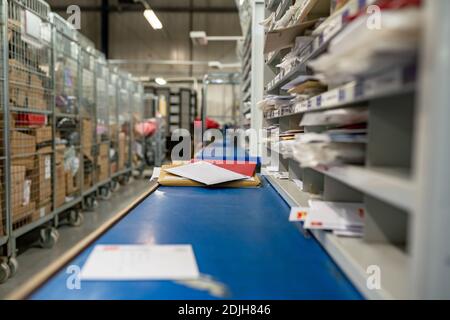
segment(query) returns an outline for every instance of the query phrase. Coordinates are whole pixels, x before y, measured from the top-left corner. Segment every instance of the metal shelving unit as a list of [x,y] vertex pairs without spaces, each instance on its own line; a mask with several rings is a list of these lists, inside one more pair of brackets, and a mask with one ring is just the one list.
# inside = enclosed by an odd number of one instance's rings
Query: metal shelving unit
[[190,115],[190,120],[191,124],[193,124],[197,117],[198,113],[198,94],[196,90],[191,90],[191,96]]
[[375,99],[410,94],[414,92],[416,87],[416,75],[417,71],[415,65],[401,65],[396,67],[360,80],[354,81],[313,97],[307,100],[297,104],[283,111],[275,111],[266,113],[265,117],[270,120],[313,112],[316,112],[339,108],[347,106],[360,104]]
[[[264,57],[263,53],[264,39],[264,31],[259,24],[264,18],[265,8],[263,0],[254,0],[245,2],[240,8],[241,23],[244,31],[244,40],[241,47],[240,54],[242,63],[241,80],[241,94],[240,119],[240,127],[247,129],[251,128],[257,130],[262,129],[262,113],[256,103],[263,99],[264,81],[262,75],[264,72]],[[255,150],[249,150],[252,154]],[[256,156],[255,153],[250,156]],[[270,6],[274,5],[272,2]]]
[[[441,86],[449,77],[449,63],[438,57],[440,52],[449,51],[448,42],[443,35],[450,30],[450,23],[437,18],[449,7],[449,3],[442,1],[424,1],[422,10],[424,14],[422,48],[425,53],[412,62],[405,59],[404,63],[330,90],[283,109],[264,114],[264,126],[269,128],[277,124],[282,132],[299,128],[299,123],[305,115],[345,107],[367,107],[369,111],[368,143],[364,165],[348,165],[325,167],[302,168],[293,158],[284,158],[278,148],[267,142],[265,160],[275,160],[276,165],[264,169],[269,181],[290,206],[307,207],[310,199],[341,202],[364,202],[366,208],[364,238],[342,238],[325,231],[304,231],[301,223],[296,224],[303,234],[315,237],[365,297],[372,299],[450,298],[449,267],[441,257],[448,256],[448,251],[443,244],[449,242],[448,232],[441,225],[449,222],[449,216],[442,209],[448,205],[448,200],[442,192],[449,191],[448,183],[444,186],[443,178],[448,170],[448,147],[441,151],[447,125],[436,117],[448,117],[449,92]],[[307,63],[327,51],[330,41],[348,27],[345,18],[371,2],[354,0],[313,33],[315,37],[304,60],[286,74],[280,76],[267,87],[267,94],[287,94],[280,87],[300,75],[310,74]],[[377,266],[381,272],[381,288],[373,290],[367,286],[370,266]],[[266,75],[273,75],[273,61],[269,60]],[[287,174],[290,179],[279,179],[273,171]],[[303,190],[296,184],[297,179],[303,182]],[[306,131],[313,129],[305,127]]]
[[181,128],[181,96],[180,91],[176,91],[178,92],[170,92],[170,96],[168,112],[168,122],[170,133]]
[[241,94],[242,98],[241,107],[241,117],[245,117],[245,115],[251,112],[251,82],[252,60],[251,58],[252,54],[251,46],[252,40],[251,26],[249,26],[244,42],[242,50],[242,55],[241,59],[243,62],[242,66],[242,70],[241,83],[243,84],[241,87]]
[[183,129],[193,132],[192,109],[192,101],[193,103],[192,96],[192,90],[188,88],[181,88],[180,91],[180,128]]

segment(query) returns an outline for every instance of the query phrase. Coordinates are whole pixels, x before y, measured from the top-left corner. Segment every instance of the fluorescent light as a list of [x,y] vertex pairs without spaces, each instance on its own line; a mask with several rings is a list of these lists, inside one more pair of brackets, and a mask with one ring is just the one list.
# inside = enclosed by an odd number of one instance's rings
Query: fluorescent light
[[144,15],[148,22],[149,22],[153,29],[158,30],[163,28],[161,21],[158,18],[153,10],[149,9],[148,9],[144,11]]
[[210,61],[209,60],[208,65],[210,68],[222,69],[222,64],[218,61]]
[[163,86],[167,84],[167,81],[163,78],[159,77],[155,79],[155,81],[158,85]]
[[194,44],[203,45],[207,45],[208,43],[208,41],[207,36],[205,31],[191,31],[190,33],[190,37],[192,40]]

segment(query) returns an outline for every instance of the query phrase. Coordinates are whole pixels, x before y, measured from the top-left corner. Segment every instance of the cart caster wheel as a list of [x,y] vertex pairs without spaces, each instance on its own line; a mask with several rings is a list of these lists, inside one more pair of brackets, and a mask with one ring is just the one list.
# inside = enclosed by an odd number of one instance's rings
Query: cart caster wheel
[[19,266],[18,262],[16,258],[10,258],[8,262],[8,266],[10,270],[10,278],[14,277],[17,273]]
[[57,242],[59,237],[59,234],[57,230],[53,228],[43,228],[45,229],[41,229],[39,243],[42,248],[46,249],[50,249],[54,247],[54,246]]
[[111,191],[109,187],[101,187],[99,191],[100,198],[105,201],[110,199],[111,197]]
[[110,191],[111,190],[113,192],[117,192],[120,188],[120,184],[115,180],[114,179],[111,183]]
[[78,227],[82,225],[84,220],[84,215],[78,210],[70,210],[68,218],[70,226],[74,227]]
[[144,169],[140,168],[142,169],[138,169],[134,172],[133,173],[133,177],[136,179],[142,179],[144,175]]
[[86,210],[90,211],[94,211],[98,206],[98,202],[97,201],[94,197],[91,196],[86,198],[85,201]]
[[1,263],[0,264],[0,284],[2,284],[6,282],[10,277],[10,269],[7,263],[3,262]]
[[122,177],[121,182],[122,185],[127,185],[131,182],[131,178],[130,175],[126,175]]

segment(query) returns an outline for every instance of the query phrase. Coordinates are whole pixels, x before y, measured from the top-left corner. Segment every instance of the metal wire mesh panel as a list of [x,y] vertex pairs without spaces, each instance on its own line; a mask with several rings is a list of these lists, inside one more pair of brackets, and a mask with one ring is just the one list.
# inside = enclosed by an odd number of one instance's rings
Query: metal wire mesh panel
[[118,107],[118,97],[119,81],[119,77],[115,68],[110,68],[109,73],[108,95],[109,111],[108,115],[109,117],[109,125],[111,144],[110,163],[110,167],[111,175],[115,175],[118,171],[119,149],[118,143],[119,139],[119,125],[118,116],[119,112]]
[[81,130],[79,115],[79,47],[77,39],[77,34],[71,27],[68,22],[56,14],[51,15],[53,25],[54,47],[55,103],[55,127],[56,135],[55,139],[56,149],[56,169],[55,208],[62,208],[66,203],[70,203],[81,196],[81,146],[80,142]]
[[53,101],[51,29],[49,18],[49,7],[45,2],[34,0],[8,1],[8,24],[7,28],[9,48],[9,93],[11,177],[10,182],[11,198],[11,211],[13,230],[18,230],[33,222],[52,214],[53,153],[52,106]]
[[144,122],[144,96],[143,98],[144,91],[143,86],[137,82],[133,82],[133,88],[134,90],[132,98],[132,114],[133,136],[132,161],[134,168],[143,170],[144,166],[145,143],[145,139],[147,134],[146,130],[146,126]]
[[5,22],[3,11],[6,9],[3,6],[4,2],[0,2],[0,10],[1,14],[0,19],[0,63],[0,116],[1,114],[0,123],[0,256],[1,254],[1,247],[7,242],[7,221],[6,200],[8,184],[9,181],[6,179],[5,168],[7,152],[5,144],[5,138],[8,130],[6,125],[7,121],[5,115],[5,97],[4,86],[5,82],[4,71],[4,59],[5,53],[4,42],[5,36],[3,27]]
[[96,62],[96,88],[97,110],[96,114],[97,124],[96,131],[97,129],[97,143],[98,143],[96,179],[98,183],[103,184],[107,182],[110,176],[109,171],[110,136],[109,117],[109,106],[108,102],[109,94],[108,90],[109,72],[105,57],[99,53]]
[[132,82],[132,83],[131,87],[133,91],[132,102],[132,111],[133,119],[134,123],[138,123],[142,121],[143,119],[143,90],[142,85],[141,85],[137,82]]
[[193,127],[192,128],[191,117],[191,105],[192,101],[191,96],[191,89],[180,89],[180,118],[181,116],[180,123],[180,127],[189,131],[192,131]]
[[131,167],[130,149],[131,137],[131,110],[130,106],[131,100],[129,89],[130,89],[129,78],[128,74],[121,74],[120,79],[119,104],[119,114],[118,118],[119,126],[120,130],[118,138],[118,170],[122,171]]
[[96,125],[95,114],[96,110],[95,87],[95,57],[94,53],[95,49],[93,44],[86,38],[80,34],[78,34],[80,46],[80,61],[81,77],[79,80],[81,81],[80,104],[81,138],[81,142],[83,158],[83,184],[82,182],[83,193],[89,193],[94,185],[95,171],[95,157]]

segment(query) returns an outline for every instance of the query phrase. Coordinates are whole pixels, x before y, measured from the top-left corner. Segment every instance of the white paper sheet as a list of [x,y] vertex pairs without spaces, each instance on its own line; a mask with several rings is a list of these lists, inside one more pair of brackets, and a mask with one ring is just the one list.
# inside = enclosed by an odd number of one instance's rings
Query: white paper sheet
[[304,186],[303,181],[302,181],[298,179],[292,179],[293,181],[300,190],[303,190]]
[[159,179],[161,171],[161,168],[159,167],[154,167],[153,170],[152,177],[151,175],[150,181],[156,180]]
[[314,200],[310,200],[310,209],[304,223],[305,229],[318,229],[331,230],[352,231],[361,232],[364,226],[364,215],[365,209],[363,203],[350,203],[328,202]]
[[290,222],[294,222],[305,221],[306,218],[310,209],[311,208],[297,207],[292,207],[291,210],[290,214],[289,219]]
[[202,183],[206,185],[213,185],[228,182],[247,179],[248,177],[222,168],[207,162],[201,161],[198,162],[170,169],[166,169],[166,171],[172,174],[193,180]]
[[198,279],[200,275],[192,247],[191,245],[97,245],[90,255],[81,272],[81,280],[101,281],[158,280],[191,280]]
[[41,29],[42,21],[39,16],[28,10],[26,10],[25,13],[25,31],[26,35],[30,36],[37,40],[41,40]]

